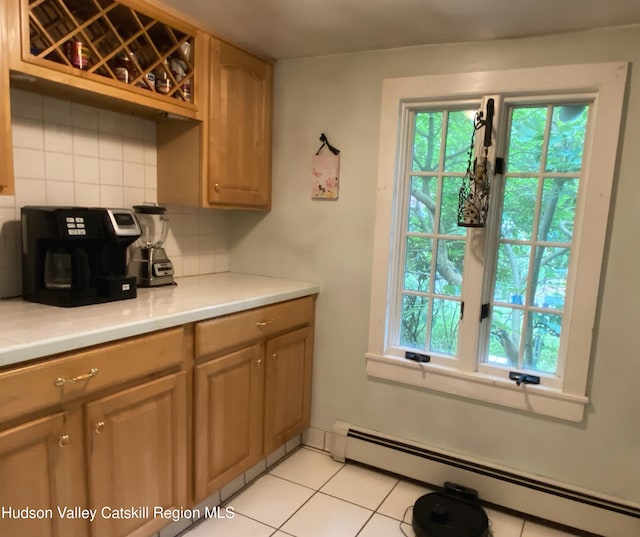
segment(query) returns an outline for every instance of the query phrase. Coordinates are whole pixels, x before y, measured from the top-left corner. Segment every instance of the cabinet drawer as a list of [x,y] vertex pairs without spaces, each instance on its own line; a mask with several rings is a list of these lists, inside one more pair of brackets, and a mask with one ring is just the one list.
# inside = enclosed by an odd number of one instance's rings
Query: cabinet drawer
[[50,360],[0,373],[0,422],[119,384],[176,366],[183,362],[184,342],[183,327],[150,334],[67,354]]
[[311,323],[314,318],[314,312],[315,300],[313,296],[307,297],[225,316],[195,324],[195,354],[197,358],[239,345],[268,337],[274,334]]

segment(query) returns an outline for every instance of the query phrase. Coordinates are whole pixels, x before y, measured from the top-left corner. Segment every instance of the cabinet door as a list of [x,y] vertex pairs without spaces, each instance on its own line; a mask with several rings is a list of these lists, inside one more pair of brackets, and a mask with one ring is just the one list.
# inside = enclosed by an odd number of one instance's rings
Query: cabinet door
[[83,493],[76,492],[78,486],[83,492],[81,471],[83,463],[81,454],[83,447],[81,430],[73,431],[68,427],[68,414],[58,413],[0,432],[0,506],[4,511],[0,519],[0,535],[8,536],[69,537],[84,537],[88,530],[87,522],[80,520],[70,520],[60,514],[57,508],[67,506],[71,508],[83,506]]
[[230,45],[212,39],[209,164],[208,192],[210,204],[219,205],[269,209],[271,200],[271,146],[272,66]]
[[236,352],[214,359],[195,368],[195,420],[194,427],[195,449],[195,483],[196,501],[203,499],[259,461],[262,456],[264,375],[263,352],[261,345],[257,344]]
[[266,370],[265,415],[265,452],[269,453],[308,427],[310,418],[311,384],[313,345],[313,331],[311,327],[306,327],[267,341],[266,352],[267,366]]
[[90,507],[99,511],[92,527],[92,537],[146,537],[168,523],[160,517],[154,518],[154,507],[172,509],[187,507],[186,472],[187,455],[186,450],[186,373],[179,373],[114,394],[86,405],[86,422],[88,457]]
[[0,195],[14,195],[13,176],[13,161],[11,127],[9,77],[8,40],[6,24],[8,24],[7,15],[7,7],[3,1],[0,7],[0,97],[0,137]]

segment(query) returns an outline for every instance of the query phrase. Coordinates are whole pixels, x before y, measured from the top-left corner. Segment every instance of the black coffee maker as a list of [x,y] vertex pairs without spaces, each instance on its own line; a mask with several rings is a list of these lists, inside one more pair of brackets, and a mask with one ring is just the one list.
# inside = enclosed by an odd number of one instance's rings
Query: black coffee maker
[[22,239],[22,292],[24,300],[65,307],[79,306],[137,297],[136,278],[127,276],[127,247],[139,237],[141,232],[139,225],[132,211],[128,209],[86,208],[80,207],[44,207],[29,206],[21,208]]

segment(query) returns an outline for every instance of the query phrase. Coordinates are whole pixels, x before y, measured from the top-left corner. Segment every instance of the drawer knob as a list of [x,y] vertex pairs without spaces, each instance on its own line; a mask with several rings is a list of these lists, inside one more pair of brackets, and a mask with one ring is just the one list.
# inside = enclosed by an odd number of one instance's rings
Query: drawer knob
[[256,326],[260,328],[273,324],[274,320],[275,319],[270,319],[266,321],[260,321],[256,323]]
[[82,381],[87,380],[95,376],[99,372],[99,368],[92,368],[88,373],[71,378],[67,379],[63,377],[60,377],[55,380],[55,386],[60,387],[64,386],[67,383],[77,383]]
[[104,431],[105,423],[104,421],[99,421],[95,426],[95,431],[97,434],[101,434]]
[[58,442],[58,446],[61,448],[65,447],[68,445],[69,441],[70,438],[68,434],[63,434],[65,435],[61,435]]

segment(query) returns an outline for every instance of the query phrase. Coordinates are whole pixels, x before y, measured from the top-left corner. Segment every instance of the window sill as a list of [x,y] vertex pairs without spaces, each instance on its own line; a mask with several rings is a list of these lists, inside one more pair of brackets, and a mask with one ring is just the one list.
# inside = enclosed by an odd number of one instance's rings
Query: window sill
[[589,401],[587,397],[564,393],[558,390],[536,385],[524,385],[518,386],[513,382],[480,373],[469,373],[456,371],[432,364],[422,364],[396,357],[368,353],[365,355],[367,375],[370,377],[452,394],[551,417],[573,422],[582,422],[585,408]]

